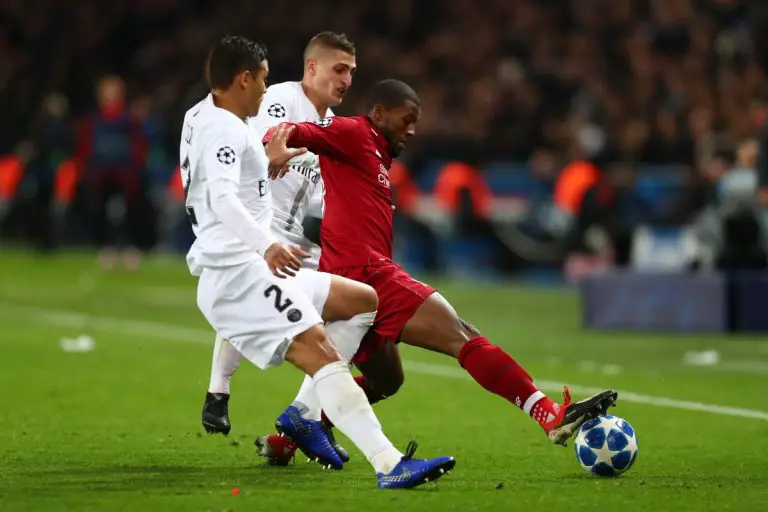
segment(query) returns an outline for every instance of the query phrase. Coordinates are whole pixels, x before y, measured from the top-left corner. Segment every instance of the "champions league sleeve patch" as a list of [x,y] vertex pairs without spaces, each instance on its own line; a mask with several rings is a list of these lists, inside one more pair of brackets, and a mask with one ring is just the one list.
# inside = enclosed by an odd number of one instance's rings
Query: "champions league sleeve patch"
[[332,121],[332,117],[326,117],[313,122],[315,124],[321,127],[325,128],[331,125]]
[[220,148],[217,152],[217,157],[218,161],[226,165],[230,165],[234,164],[236,160],[236,156],[235,152],[230,146],[225,146]]
[[286,110],[284,106],[278,103],[274,103],[267,108],[267,114],[272,117],[280,119],[286,117]]

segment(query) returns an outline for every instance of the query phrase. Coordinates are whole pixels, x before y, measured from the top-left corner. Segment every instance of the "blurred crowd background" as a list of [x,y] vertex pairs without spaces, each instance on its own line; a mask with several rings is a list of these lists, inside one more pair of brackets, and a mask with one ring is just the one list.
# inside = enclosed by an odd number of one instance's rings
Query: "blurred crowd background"
[[343,31],[356,43],[358,68],[351,91],[337,114],[358,114],[366,87],[385,77],[398,77],[411,83],[423,99],[423,114],[417,139],[397,168],[399,257],[414,267],[432,271],[514,273],[546,268],[576,273],[599,266],[641,264],[690,268],[730,265],[764,266],[765,229],[759,189],[768,174],[763,143],[768,62],[768,2],[757,0],[481,0],[314,1],[208,0],[3,0],[0,13],[0,235],[4,240],[27,241],[44,250],[70,245],[95,245],[107,249],[104,263],[121,247],[131,268],[145,249],[184,251],[191,241],[176,180],[179,130],[184,111],[207,92],[201,72],[208,46],[226,32],[245,35],[268,44],[272,82],[301,79],[303,46],[317,31]]

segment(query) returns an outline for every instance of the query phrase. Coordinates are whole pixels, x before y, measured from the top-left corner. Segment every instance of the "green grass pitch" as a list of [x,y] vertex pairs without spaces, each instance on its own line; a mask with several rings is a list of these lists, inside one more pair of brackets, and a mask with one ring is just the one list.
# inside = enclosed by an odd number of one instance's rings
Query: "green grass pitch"
[[[388,435],[402,448],[414,437],[420,442],[420,455],[454,454],[459,462],[454,472],[439,482],[411,491],[378,491],[371,467],[345,438],[353,459],[342,472],[327,472],[300,460],[285,468],[266,467],[254,456],[254,437],[269,431],[276,416],[293,397],[301,376],[288,366],[264,372],[245,364],[234,378],[231,408],[233,431],[229,438],[205,436],[198,421],[208,378],[213,335],[195,306],[195,282],[179,258],[155,258],[136,275],[97,272],[93,255],[71,253],[51,258],[5,251],[0,260],[0,511],[84,510],[285,511],[302,510],[494,510],[765,510],[768,503],[768,340],[758,337],[670,336],[584,332],[580,327],[577,296],[571,291],[521,288],[513,285],[438,283],[460,313],[527,367],[547,393],[556,393],[559,382],[571,385],[576,399],[593,388],[613,386],[623,394],[614,412],[628,420],[637,430],[640,452],[633,470],[618,479],[598,479],[580,469],[572,449],[550,446],[537,425],[509,403],[484,391],[466,376],[452,359],[405,347],[407,379],[399,394],[375,407]],[[74,353],[61,350],[60,338],[89,334],[97,344],[91,352]],[[683,365],[687,351],[717,349],[722,357],[716,366]]]

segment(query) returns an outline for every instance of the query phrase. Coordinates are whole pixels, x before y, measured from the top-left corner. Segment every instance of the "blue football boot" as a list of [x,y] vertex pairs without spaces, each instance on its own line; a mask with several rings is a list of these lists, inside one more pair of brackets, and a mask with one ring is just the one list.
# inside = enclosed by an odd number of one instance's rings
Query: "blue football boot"
[[456,461],[452,456],[446,456],[429,459],[414,459],[413,456],[418,445],[414,440],[408,446],[405,454],[392,471],[386,474],[379,473],[377,476],[379,489],[399,489],[412,488],[428,482],[437,480],[442,476],[450,472],[455,467]]
[[344,463],[334,448],[321,421],[309,420],[301,417],[299,410],[294,406],[289,406],[278,418],[275,423],[276,428],[280,435],[288,437],[296,444],[309,459],[318,462],[325,468],[332,468],[338,470],[343,468]]

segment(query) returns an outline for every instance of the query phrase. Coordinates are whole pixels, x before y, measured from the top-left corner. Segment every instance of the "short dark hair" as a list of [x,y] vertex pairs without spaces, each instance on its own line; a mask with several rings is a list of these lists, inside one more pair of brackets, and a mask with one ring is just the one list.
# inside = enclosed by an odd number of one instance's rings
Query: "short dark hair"
[[403,106],[408,100],[420,106],[420,100],[416,92],[405,82],[395,79],[386,79],[374,85],[368,92],[366,98],[366,110],[370,112],[376,105],[380,105],[386,108],[393,108]]
[[240,36],[228,36],[224,37],[210,49],[206,69],[206,78],[211,89],[228,89],[237,75],[245,71],[256,73],[263,62],[267,57],[267,49],[264,45]]
[[352,55],[355,55],[355,44],[347,38],[346,34],[342,33],[337,33],[330,31],[323,31],[311,38],[306,47],[304,53],[304,59],[307,59],[311,51],[318,47],[328,49],[335,49],[343,51]]

